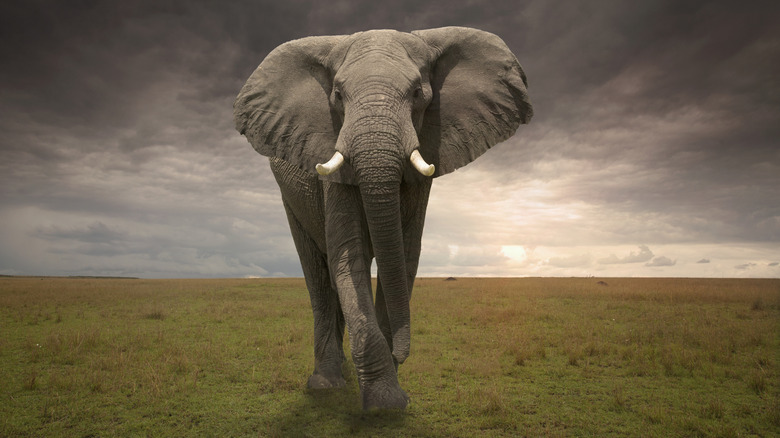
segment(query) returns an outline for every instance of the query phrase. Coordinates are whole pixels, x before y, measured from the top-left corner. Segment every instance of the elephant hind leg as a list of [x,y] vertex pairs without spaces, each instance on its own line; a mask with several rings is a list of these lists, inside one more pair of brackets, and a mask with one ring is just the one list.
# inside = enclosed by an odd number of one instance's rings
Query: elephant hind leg
[[341,387],[345,386],[342,370],[342,365],[345,360],[343,349],[343,338],[345,322],[337,294],[332,285],[327,263],[327,255],[321,252],[315,242],[309,235],[293,213],[291,208],[284,202],[285,207],[293,238],[301,263],[310,297],[314,321],[314,350],[315,362],[314,371],[308,380],[307,387],[315,389]]

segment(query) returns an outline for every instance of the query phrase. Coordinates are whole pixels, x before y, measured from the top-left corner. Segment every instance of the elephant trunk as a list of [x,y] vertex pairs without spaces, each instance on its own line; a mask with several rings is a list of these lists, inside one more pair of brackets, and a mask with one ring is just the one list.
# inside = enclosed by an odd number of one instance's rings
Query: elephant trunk
[[417,143],[414,128],[405,124],[407,118],[391,98],[377,94],[363,97],[363,105],[348,113],[341,133],[343,144],[348,145],[348,150],[360,191],[374,255],[385,300],[392,337],[392,355],[397,363],[403,363],[410,353],[410,314],[405,255],[401,217],[400,184],[404,170],[410,161],[404,147],[410,140],[410,133],[414,133],[413,142]]
[[382,183],[361,183],[360,188],[379,277],[381,279],[392,336],[392,355],[399,364],[405,362],[410,350],[410,320],[409,297],[407,289],[407,279],[400,211],[400,183],[386,182]]

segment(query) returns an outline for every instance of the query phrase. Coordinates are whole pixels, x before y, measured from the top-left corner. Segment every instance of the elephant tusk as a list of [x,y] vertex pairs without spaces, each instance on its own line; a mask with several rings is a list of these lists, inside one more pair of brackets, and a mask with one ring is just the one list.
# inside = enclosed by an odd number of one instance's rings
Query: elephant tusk
[[332,173],[339,169],[339,167],[343,164],[344,160],[343,156],[340,152],[336,151],[332,157],[327,163],[323,164],[316,164],[316,170],[319,174],[324,176]]
[[417,149],[415,149],[410,156],[410,160],[412,164],[418,172],[425,176],[431,176],[435,171],[435,166],[426,162],[422,157]]

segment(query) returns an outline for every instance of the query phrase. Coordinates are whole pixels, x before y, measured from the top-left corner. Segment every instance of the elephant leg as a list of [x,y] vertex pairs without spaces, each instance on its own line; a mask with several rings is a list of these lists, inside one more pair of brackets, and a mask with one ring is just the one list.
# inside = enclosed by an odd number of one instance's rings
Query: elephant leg
[[370,263],[370,240],[362,213],[362,203],[358,187],[325,183],[325,216],[328,253],[328,262],[337,291],[348,330],[353,361],[356,369],[364,409],[375,408],[405,408],[409,398],[399,385],[392,355],[384,336],[380,330],[377,322],[371,290]]
[[[429,195],[432,183],[432,179],[427,179],[414,184],[401,183],[401,209],[407,280],[407,288],[410,300],[418,267],[421,248],[421,240]],[[377,278],[377,285],[375,305],[377,317],[380,328],[388,343],[390,349],[392,352],[392,335],[385,301],[381,283],[381,278]]]
[[344,320],[336,291],[333,289],[327,264],[327,256],[321,252],[295,216],[287,202],[283,202],[293,238],[301,263],[310,297],[314,320],[314,352],[315,360],[314,371],[308,380],[307,387],[316,389],[340,387],[346,386],[342,371],[342,364],[344,360],[343,344]]

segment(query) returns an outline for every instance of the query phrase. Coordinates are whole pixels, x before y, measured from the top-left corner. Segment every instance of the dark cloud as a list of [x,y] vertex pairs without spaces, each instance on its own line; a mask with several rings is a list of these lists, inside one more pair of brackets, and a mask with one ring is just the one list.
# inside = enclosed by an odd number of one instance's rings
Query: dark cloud
[[779,6],[767,2],[740,9],[727,2],[643,2],[641,6],[632,3],[586,2],[559,12],[561,5],[553,2],[540,7],[536,2],[526,9],[534,14],[528,23],[546,29],[528,32],[530,41],[519,54],[531,80],[530,90],[537,112],[534,122],[487,158],[492,168],[525,162],[521,179],[554,179],[564,172],[573,175],[569,186],[561,187],[561,195],[614,209],[616,215],[665,212],[668,225],[682,230],[666,237],[664,241],[677,241],[683,233],[699,241],[717,241],[727,236],[732,240],[778,241],[780,195],[773,188],[780,173],[780,108],[780,64],[773,61],[780,56],[780,32],[775,24]]
[[[468,199],[437,206],[436,187],[426,235],[437,238],[442,262],[460,266],[505,265],[501,245],[620,244],[780,242],[780,63],[780,3],[760,0],[745,6],[723,1],[494,1],[489,3],[458,0],[375,2],[356,0],[321,2],[303,0],[215,2],[211,1],[133,2],[6,2],[0,5],[0,155],[1,272],[34,273],[45,272],[151,276],[300,275],[275,183],[264,162],[233,129],[231,103],[244,81],[268,52],[285,41],[310,35],[345,34],[372,28],[418,29],[451,25],[472,26],[499,34],[517,55],[529,78],[536,118],[516,135],[471,166],[480,177],[466,178],[498,210],[472,213]],[[665,262],[643,245],[638,253],[597,259],[599,265]],[[592,264],[591,256],[558,255],[547,260],[550,267],[571,268]],[[507,193],[533,186],[528,203],[519,207],[503,201]],[[540,215],[545,224],[530,224],[525,212]],[[576,208],[576,214],[557,211],[553,206]]]

